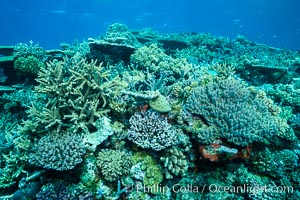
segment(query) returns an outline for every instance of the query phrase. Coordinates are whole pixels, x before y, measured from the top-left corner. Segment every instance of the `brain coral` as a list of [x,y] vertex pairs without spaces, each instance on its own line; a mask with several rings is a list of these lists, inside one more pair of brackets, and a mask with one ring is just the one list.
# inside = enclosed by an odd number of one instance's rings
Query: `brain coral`
[[[246,146],[255,141],[258,142],[265,142],[269,139],[278,131],[279,127],[277,116],[272,115],[269,111],[267,106],[257,97],[255,92],[250,90],[242,81],[232,78],[213,81],[207,84],[195,88],[192,92],[191,96],[187,99],[186,106],[191,113],[196,114],[204,118],[208,127],[201,130],[198,134],[198,139],[202,140],[211,141],[218,139],[224,139],[228,142],[230,142],[240,146]],[[204,138],[211,137],[208,139]]]
[[52,169],[60,171],[72,169],[78,164],[82,162],[82,155],[85,154],[85,147],[80,136],[76,134],[67,133],[61,134],[55,132],[44,136],[34,145],[32,153],[29,156],[29,162],[32,164],[43,167],[43,168]]
[[173,130],[171,126],[167,121],[168,120],[155,112],[149,111],[145,112],[137,112],[130,118],[129,122],[131,126],[128,132],[128,138],[134,142],[134,143],[143,148],[151,148],[156,151],[162,150],[176,143],[177,143],[177,134],[176,130]]

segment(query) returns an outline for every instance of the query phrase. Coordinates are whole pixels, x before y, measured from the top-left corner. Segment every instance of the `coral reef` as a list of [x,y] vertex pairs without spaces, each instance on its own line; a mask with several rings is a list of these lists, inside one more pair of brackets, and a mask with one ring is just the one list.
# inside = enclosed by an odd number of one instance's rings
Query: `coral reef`
[[132,31],[124,24],[116,23],[109,26],[105,34],[82,42],[75,41],[71,44],[61,44],[61,49],[46,50],[31,41],[8,47],[0,47],[0,104],[0,199],[168,199],[300,199],[300,121],[299,78],[300,52],[270,47],[253,42],[242,36],[233,39],[197,33],[161,34],[150,29]]
[[159,151],[164,149],[177,143],[177,132],[171,126],[164,117],[160,116],[158,113],[151,111],[145,112],[138,112],[133,115],[130,119],[130,128],[128,131],[128,139],[133,141],[134,143],[143,148],[150,148],[156,151]]

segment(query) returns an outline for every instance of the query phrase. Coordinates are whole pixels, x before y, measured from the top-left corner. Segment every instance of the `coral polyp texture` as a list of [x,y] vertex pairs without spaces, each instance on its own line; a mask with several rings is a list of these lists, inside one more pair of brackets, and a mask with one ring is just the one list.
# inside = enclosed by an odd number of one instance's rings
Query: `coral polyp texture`
[[132,30],[124,24],[116,23],[109,26],[105,34],[85,41],[75,41],[71,44],[61,43],[61,49],[45,50],[36,43],[20,43],[15,46],[0,46],[0,199],[72,199],[76,200],[159,199],[169,200],[194,199],[247,199],[251,200],[272,199],[300,199],[300,85],[299,76],[300,52],[270,47],[253,42],[242,36],[233,39],[198,33],[161,34],[151,29]]
[[117,150],[102,149],[98,154],[97,161],[97,165],[106,180],[111,181],[115,181],[128,174],[132,165],[132,162],[129,154],[123,151]]
[[151,111],[146,112],[137,112],[130,118],[129,122],[131,126],[128,132],[128,139],[132,141],[139,146],[143,148],[150,148],[156,151],[160,151],[177,143],[177,133],[167,121],[167,119],[163,117],[159,114]]
[[37,74],[40,69],[45,67],[45,65],[44,63],[40,61],[34,56],[29,56],[27,57],[19,57],[14,63],[14,67],[16,71],[21,72],[25,72],[33,74]]
[[196,114],[204,118],[208,126],[201,129],[198,134],[199,142],[204,142],[209,139],[201,140],[203,138],[208,137],[211,142],[218,139],[224,139],[228,142],[230,142],[240,146],[246,146],[255,141],[258,142],[268,143],[274,134],[279,131],[280,125],[277,120],[277,116],[273,116],[269,111],[267,106],[257,97],[255,92],[251,91],[242,81],[232,78],[214,81],[202,86],[197,87],[192,91],[191,96],[187,99],[186,106],[191,113]]
[[177,176],[179,176],[177,175],[184,176],[187,171],[188,167],[188,163],[185,156],[182,152],[175,148],[173,148],[168,150],[168,154],[164,157],[161,157],[160,160],[162,161],[165,168],[165,170],[166,178],[169,179],[173,178],[173,175]]
[[82,157],[86,151],[84,144],[82,141],[82,137],[78,135],[69,133],[51,133],[44,136],[33,146],[32,152],[29,156],[29,163],[48,169],[52,169],[60,171],[69,170],[74,168],[78,164],[82,162]]

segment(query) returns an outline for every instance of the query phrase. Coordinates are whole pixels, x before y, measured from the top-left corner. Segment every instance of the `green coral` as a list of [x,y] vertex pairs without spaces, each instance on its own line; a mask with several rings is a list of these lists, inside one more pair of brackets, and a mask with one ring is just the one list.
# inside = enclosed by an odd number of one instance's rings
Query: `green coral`
[[149,106],[154,110],[162,113],[169,112],[171,111],[171,107],[169,102],[168,101],[165,96],[161,95],[158,96],[158,97],[154,99],[149,101]]
[[119,179],[129,173],[132,163],[130,155],[124,151],[117,150],[103,149],[98,153],[97,160],[97,166],[100,170],[105,179],[109,181],[115,181]]
[[154,158],[147,154],[142,152],[137,152],[139,153],[135,153],[133,157],[133,165],[140,164],[140,169],[143,173],[143,180],[142,178],[143,183],[146,187],[150,187],[154,185],[159,185],[163,180],[163,175],[162,171],[157,163]]
[[18,72],[23,72],[27,73],[34,74],[36,75],[39,71],[41,69],[45,68],[45,64],[38,59],[37,57],[31,55],[27,57],[20,57],[15,60],[14,65],[14,69]]
[[99,183],[97,183],[98,179],[97,178],[97,167],[96,163],[97,161],[96,157],[92,154],[86,156],[86,160],[85,158],[82,164],[80,178],[80,182],[83,186],[84,188],[88,190],[93,191],[97,190],[97,187],[99,187]]

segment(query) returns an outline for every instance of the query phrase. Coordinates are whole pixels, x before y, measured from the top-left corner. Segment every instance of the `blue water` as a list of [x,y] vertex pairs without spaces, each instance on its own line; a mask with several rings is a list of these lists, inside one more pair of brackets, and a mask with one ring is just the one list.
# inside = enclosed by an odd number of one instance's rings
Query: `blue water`
[[60,42],[66,42],[70,43],[77,39],[81,41],[90,37],[96,37],[105,33],[107,27],[111,24],[117,22],[126,24],[131,29],[138,29],[149,27],[163,33],[186,32],[208,32],[214,35],[234,38],[238,35],[243,35],[252,40],[259,43],[264,43],[271,46],[292,49],[300,49],[300,0],[210,0],[210,1],[198,0],[81,0],[1,0],[0,16],[1,20],[0,45],[13,45],[20,42],[27,42],[31,40],[38,43],[44,48],[48,49],[55,48],[59,48]]

